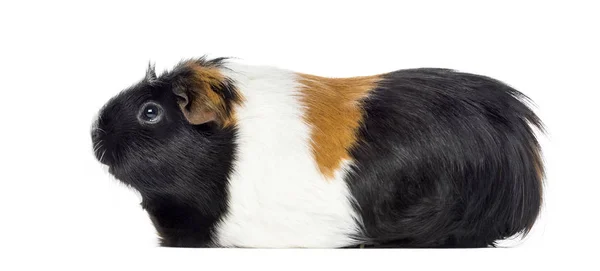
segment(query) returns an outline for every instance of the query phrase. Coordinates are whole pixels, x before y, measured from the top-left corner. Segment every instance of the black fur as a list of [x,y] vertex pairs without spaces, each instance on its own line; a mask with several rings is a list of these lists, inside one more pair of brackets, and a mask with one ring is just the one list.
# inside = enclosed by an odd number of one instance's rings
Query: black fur
[[[213,124],[195,126],[188,123],[179,109],[173,88],[186,86],[186,79],[191,73],[190,69],[181,66],[156,78],[153,70],[149,70],[148,74],[144,80],[115,97],[101,110],[97,126],[92,133],[96,156],[103,163],[109,166],[109,171],[118,179],[139,191],[143,199],[142,205],[148,212],[161,238],[161,246],[175,246],[198,247],[212,246],[212,235],[213,227],[226,210],[227,186],[227,177],[231,170],[235,146],[233,140],[235,128],[222,129]],[[137,117],[141,106],[148,101],[152,101],[162,106],[165,115],[162,121],[153,125],[140,124]],[[233,91],[226,84],[214,87],[220,95],[229,97]],[[199,58],[198,63],[202,65],[220,65],[220,59],[208,61]]]
[[493,246],[495,241],[520,233],[527,233],[537,218],[542,199],[542,170],[538,144],[529,123],[541,128],[541,122],[521,100],[528,100],[525,96],[501,82],[486,77],[441,69],[414,69],[394,72],[384,76],[385,78],[363,103],[366,115],[359,133],[361,140],[351,152],[357,164],[348,180],[351,191],[356,200],[355,208],[362,215],[364,236],[356,237],[373,247],[478,247]]

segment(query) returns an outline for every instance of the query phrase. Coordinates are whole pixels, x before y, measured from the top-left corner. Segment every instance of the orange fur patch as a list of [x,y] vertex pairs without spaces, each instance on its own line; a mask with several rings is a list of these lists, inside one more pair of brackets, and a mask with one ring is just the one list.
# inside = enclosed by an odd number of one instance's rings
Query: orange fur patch
[[363,113],[360,102],[362,98],[366,97],[370,91],[376,87],[377,82],[381,79],[380,75],[348,78],[327,78],[304,74],[299,74],[299,82],[303,85],[301,89],[302,95],[301,100],[308,110],[304,117],[306,122],[312,126],[311,137],[311,145],[314,157],[322,174],[327,177],[332,178],[335,171],[340,167],[343,160],[350,159],[349,150],[357,141],[357,130],[361,124]]
[[[225,80],[225,76],[221,73],[219,69],[215,67],[207,67],[199,65],[193,62],[185,63],[193,72],[193,82],[196,96],[192,101],[193,105],[190,107],[195,109],[197,115],[201,117],[209,116],[213,115],[217,122],[224,127],[232,126],[236,123],[234,112],[227,112],[226,103],[222,96],[215,92],[212,87],[219,84]],[[236,103],[241,103],[243,99],[238,93],[239,99],[232,102]]]

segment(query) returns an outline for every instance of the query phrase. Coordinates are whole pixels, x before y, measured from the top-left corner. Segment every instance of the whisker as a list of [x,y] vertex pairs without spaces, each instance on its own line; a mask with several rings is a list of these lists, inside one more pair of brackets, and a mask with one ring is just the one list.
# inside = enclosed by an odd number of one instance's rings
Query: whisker
[[106,152],[106,150],[104,150],[99,160],[102,161],[104,156]]
[[96,143],[93,148],[94,153],[95,153],[103,147],[103,141],[100,141]]

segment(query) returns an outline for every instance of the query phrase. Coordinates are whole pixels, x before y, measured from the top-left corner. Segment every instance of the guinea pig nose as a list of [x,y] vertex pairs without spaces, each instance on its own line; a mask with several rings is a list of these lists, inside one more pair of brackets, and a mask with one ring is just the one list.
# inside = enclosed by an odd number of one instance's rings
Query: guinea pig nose
[[92,138],[93,141],[97,141],[100,138],[102,131],[100,128],[95,128],[93,129],[91,134]]

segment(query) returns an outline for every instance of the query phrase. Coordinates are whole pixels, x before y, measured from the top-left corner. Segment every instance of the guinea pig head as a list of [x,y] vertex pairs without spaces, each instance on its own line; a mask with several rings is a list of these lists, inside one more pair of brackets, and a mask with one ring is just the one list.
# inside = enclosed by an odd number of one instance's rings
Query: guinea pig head
[[233,151],[234,117],[233,106],[240,101],[232,82],[221,74],[222,59],[208,60],[202,59],[183,61],[171,71],[157,76],[153,67],[149,67],[144,79],[110,99],[100,111],[91,132],[95,155],[98,160],[109,167],[109,172],[121,181],[143,193],[184,193],[191,190],[208,190],[211,185],[211,181],[202,181],[216,179],[230,170]]

